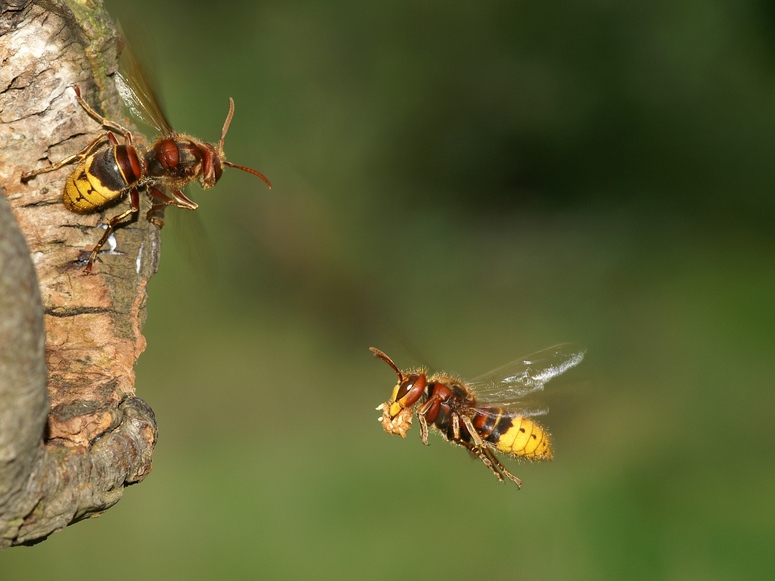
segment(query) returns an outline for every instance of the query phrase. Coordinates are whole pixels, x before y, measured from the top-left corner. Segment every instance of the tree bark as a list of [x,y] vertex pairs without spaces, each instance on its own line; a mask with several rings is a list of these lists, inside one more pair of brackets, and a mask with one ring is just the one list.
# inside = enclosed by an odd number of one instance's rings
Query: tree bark
[[[127,485],[141,481],[151,469],[151,455],[157,438],[154,412],[135,395],[133,366],[146,344],[140,331],[145,319],[146,284],[158,266],[159,230],[142,219],[116,231],[114,249],[101,255],[92,275],[84,275],[82,253],[92,248],[103,232],[97,225],[106,221],[105,212],[81,215],[69,212],[61,202],[64,183],[73,166],[40,175],[23,185],[20,173],[56,162],[76,152],[98,135],[101,127],[77,104],[72,86],[77,85],[88,102],[108,118],[126,125],[112,76],[117,68],[116,30],[98,0],[86,3],[75,0],[6,0],[0,2],[0,183],[5,199],[0,196],[0,547],[34,543],[78,520],[98,515],[118,501]],[[121,209],[107,209],[109,217]]]

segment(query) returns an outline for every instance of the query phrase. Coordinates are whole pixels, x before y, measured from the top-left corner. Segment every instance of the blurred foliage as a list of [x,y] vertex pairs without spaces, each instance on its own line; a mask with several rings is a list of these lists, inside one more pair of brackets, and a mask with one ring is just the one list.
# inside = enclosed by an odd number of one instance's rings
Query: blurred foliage
[[[186,240],[186,223],[165,228],[162,267],[150,286],[147,351],[139,361],[137,389],[158,414],[160,437],[152,475],[101,518],[72,527],[39,545],[0,554],[0,578],[82,579],[340,578],[357,579],[500,577],[534,579],[765,579],[775,574],[774,410],[775,344],[775,195],[775,52],[773,7],[761,1],[599,2],[228,2],[109,2],[118,18],[141,22],[171,120],[181,130],[215,141],[232,95],[237,109],[225,148],[232,161],[258,168],[274,182],[271,192],[250,175],[228,170],[214,192],[192,191],[204,228]],[[556,440],[554,463],[510,465],[526,486],[502,485],[463,452],[435,438],[424,448],[414,430],[405,441],[382,433],[373,408],[388,397],[394,375],[366,351],[371,344],[384,349],[403,367],[424,364],[470,376],[563,340],[589,348],[573,389],[559,396],[546,421]]]

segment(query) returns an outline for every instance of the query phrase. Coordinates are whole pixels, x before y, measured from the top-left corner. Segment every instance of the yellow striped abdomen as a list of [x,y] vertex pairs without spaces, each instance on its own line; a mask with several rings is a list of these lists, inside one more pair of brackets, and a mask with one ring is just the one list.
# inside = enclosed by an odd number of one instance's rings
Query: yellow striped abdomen
[[498,440],[495,445],[499,451],[534,460],[551,459],[553,454],[550,443],[550,436],[539,424],[530,419],[522,417],[514,417],[512,421],[512,425]]
[[547,460],[552,458],[553,454],[550,441],[550,435],[540,424],[529,418],[520,416],[506,410],[498,408],[479,408],[473,420],[474,425],[481,437],[501,452],[530,460]]
[[79,163],[67,179],[62,201],[68,210],[79,213],[90,213],[109,205],[125,194],[128,190],[137,185],[142,174],[141,166],[134,147],[125,145],[120,145],[105,148],[96,153],[87,157]]

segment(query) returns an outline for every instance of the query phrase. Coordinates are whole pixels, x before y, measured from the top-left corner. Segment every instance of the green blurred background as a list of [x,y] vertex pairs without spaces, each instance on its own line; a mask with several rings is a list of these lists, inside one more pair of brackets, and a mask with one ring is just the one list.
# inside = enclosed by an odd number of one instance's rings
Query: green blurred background
[[[204,228],[182,219],[165,230],[161,268],[150,287],[146,351],[138,364],[137,391],[158,414],[159,438],[153,473],[101,518],[76,524],[34,547],[2,551],[0,578],[115,579],[487,578],[524,579],[763,579],[775,576],[775,163],[775,9],[761,0],[611,2],[232,2],[116,0],[107,4],[117,17],[142,22],[169,116],[176,128],[215,141],[232,95],[237,109],[225,148],[232,161],[258,168],[274,182],[270,192],[253,176],[229,170],[211,193],[191,188]],[[501,484],[466,453],[435,438],[426,449],[413,429],[405,441],[382,432],[374,407],[388,398],[395,376],[366,349],[378,345],[404,367],[425,364],[469,377],[563,340],[585,345],[589,355],[545,421],[554,436],[554,463],[509,465],[526,485]]]

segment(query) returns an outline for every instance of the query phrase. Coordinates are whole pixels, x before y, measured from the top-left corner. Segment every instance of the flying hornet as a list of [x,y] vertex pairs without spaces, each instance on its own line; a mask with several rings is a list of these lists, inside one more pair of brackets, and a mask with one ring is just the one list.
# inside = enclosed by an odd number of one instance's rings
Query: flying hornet
[[411,426],[414,414],[419,420],[421,441],[428,446],[429,426],[437,431],[449,442],[465,447],[485,465],[502,483],[506,477],[521,488],[522,481],[506,469],[496,456],[495,452],[515,458],[537,461],[553,459],[550,433],[533,418],[547,413],[549,409],[535,398],[547,382],[579,364],[585,355],[585,349],[573,344],[560,344],[515,361],[468,382],[448,373],[428,374],[425,368],[403,371],[381,350],[371,347],[373,354],[387,363],[397,375],[397,382],[389,400],[376,408],[383,412],[379,420],[386,432],[404,437]]

